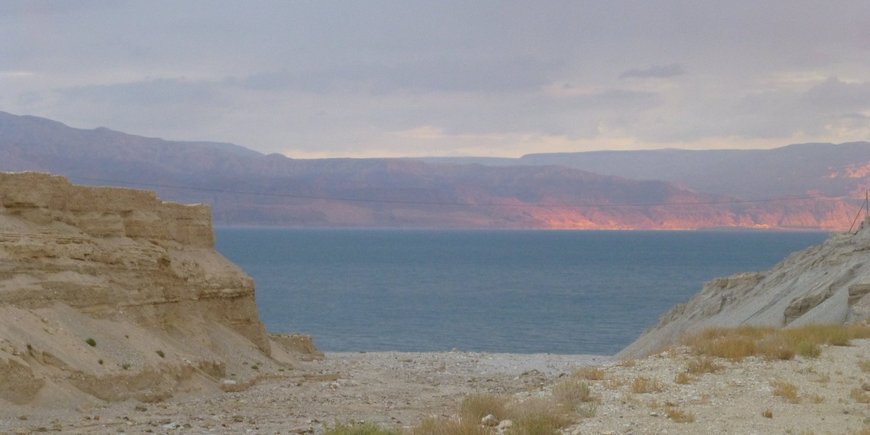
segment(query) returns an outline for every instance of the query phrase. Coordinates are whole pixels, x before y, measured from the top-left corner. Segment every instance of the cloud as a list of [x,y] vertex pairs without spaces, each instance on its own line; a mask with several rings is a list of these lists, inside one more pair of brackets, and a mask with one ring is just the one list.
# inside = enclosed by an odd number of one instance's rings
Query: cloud
[[130,106],[153,106],[158,105],[191,103],[197,105],[207,105],[213,103],[217,96],[214,83],[203,81],[193,81],[178,79],[161,78],[150,80],[102,85],[79,86],[55,90],[64,98],[72,100],[88,100],[94,102]]
[[[795,140],[831,141],[843,138],[866,139],[870,78],[870,1],[841,0],[835,9],[815,0],[793,0],[787,9],[767,1],[691,2],[676,0],[629,2],[421,1],[373,0],[365,2],[322,0],[312,2],[205,0],[105,1],[62,2],[13,0],[0,3],[0,110],[41,115],[83,127],[101,126],[170,139],[205,139],[237,142],[265,152],[293,149],[319,155],[361,155],[381,152],[419,154],[435,148],[442,154],[473,151],[494,155],[594,147],[763,146]],[[411,131],[419,136],[392,134]]]
[[226,83],[247,89],[261,91],[288,90],[317,93],[368,93],[379,94],[401,92],[521,92],[541,87],[547,84],[553,71],[559,68],[559,62],[548,62],[526,56],[509,56],[503,59],[470,58],[466,59],[448,58],[427,58],[395,61],[383,64],[366,61],[347,62],[326,68],[320,67],[254,73],[245,77],[228,79]]
[[803,98],[806,104],[812,105],[818,107],[822,107],[840,112],[845,112],[866,110],[870,110],[870,81],[866,82],[845,82],[835,77],[830,77],[823,82],[814,86],[804,94]]
[[633,68],[625,71],[618,76],[622,79],[631,78],[667,78],[674,77],[686,74],[684,67],[682,65],[674,63],[675,64],[663,65],[656,65],[641,69]]

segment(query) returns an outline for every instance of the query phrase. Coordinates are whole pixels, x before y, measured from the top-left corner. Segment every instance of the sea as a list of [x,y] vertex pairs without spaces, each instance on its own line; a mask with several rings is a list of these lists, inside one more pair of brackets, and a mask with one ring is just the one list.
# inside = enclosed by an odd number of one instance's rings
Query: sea
[[365,352],[370,351],[452,351],[613,355],[627,345],[674,305],[689,300],[707,280],[740,272],[768,270],[791,253],[823,241],[828,234],[818,232],[696,231],[648,231],[448,230],[216,228],[216,249],[254,278],[256,286],[256,302],[262,319],[268,331],[311,334],[318,348],[325,351]]

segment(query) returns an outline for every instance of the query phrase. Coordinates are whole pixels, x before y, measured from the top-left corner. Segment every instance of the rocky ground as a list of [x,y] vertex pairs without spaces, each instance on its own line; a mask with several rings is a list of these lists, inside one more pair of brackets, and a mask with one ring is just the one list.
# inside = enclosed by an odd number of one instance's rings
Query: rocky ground
[[[368,421],[392,428],[410,427],[428,416],[454,416],[464,395],[472,393],[506,394],[518,401],[550,396],[554,385],[579,376],[590,386],[594,400],[588,404],[585,418],[577,415],[575,423],[564,429],[565,433],[606,434],[722,433],[727,434],[834,434],[867,433],[870,426],[870,340],[856,340],[848,347],[824,347],[819,357],[770,362],[753,357],[737,363],[716,359],[719,370],[679,379],[678,375],[696,358],[682,348],[642,359],[619,363],[606,357],[549,355],[489,354],[459,352],[437,353],[330,353],[321,361],[299,361],[294,368],[264,373],[258,383],[242,391],[192,395],[154,403],[126,402],[56,411],[0,410],[0,433],[47,431],[117,433],[318,433],[339,422]],[[599,366],[598,376],[578,375],[576,368]]]

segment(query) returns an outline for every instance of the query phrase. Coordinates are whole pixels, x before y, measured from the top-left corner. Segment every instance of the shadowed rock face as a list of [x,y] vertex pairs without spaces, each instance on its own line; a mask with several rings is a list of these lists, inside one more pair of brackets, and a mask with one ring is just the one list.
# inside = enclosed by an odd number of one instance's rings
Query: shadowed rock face
[[246,367],[252,364],[270,364],[271,345],[256,311],[253,280],[214,250],[209,208],[201,205],[184,205],[162,202],[153,193],[128,189],[73,186],[63,177],[34,173],[0,173],[0,404],[50,403],[61,398],[87,397],[108,400],[134,399],[157,400],[180,390],[196,390],[215,386],[231,373],[242,381],[254,375]]
[[632,358],[649,354],[675,343],[685,334],[697,333],[707,327],[730,327],[746,325],[785,327],[818,323],[829,324],[840,324],[860,322],[870,317],[870,218],[866,218],[858,234],[836,234],[822,244],[793,254],[770,270],[762,273],[745,273],[709,281],[699,293],[686,303],[678,305],[662,316],[658,323],[616,356],[624,358]]

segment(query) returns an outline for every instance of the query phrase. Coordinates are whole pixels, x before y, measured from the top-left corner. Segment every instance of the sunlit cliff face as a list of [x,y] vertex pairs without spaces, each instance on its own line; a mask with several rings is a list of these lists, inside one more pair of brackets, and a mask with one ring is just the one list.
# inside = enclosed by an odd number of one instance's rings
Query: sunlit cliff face
[[678,208],[662,207],[645,208],[637,207],[628,207],[617,210],[604,208],[595,209],[549,208],[545,210],[532,210],[527,213],[537,223],[531,227],[550,229],[623,230],[689,230],[721,228],[772,229],[802,229],[842,231],[848,229],[858,205],[842,200],[820,200],[804,200],[797,204],[774,206],[750,205],[746,207],[738,207],[719,204],[687,204]]

